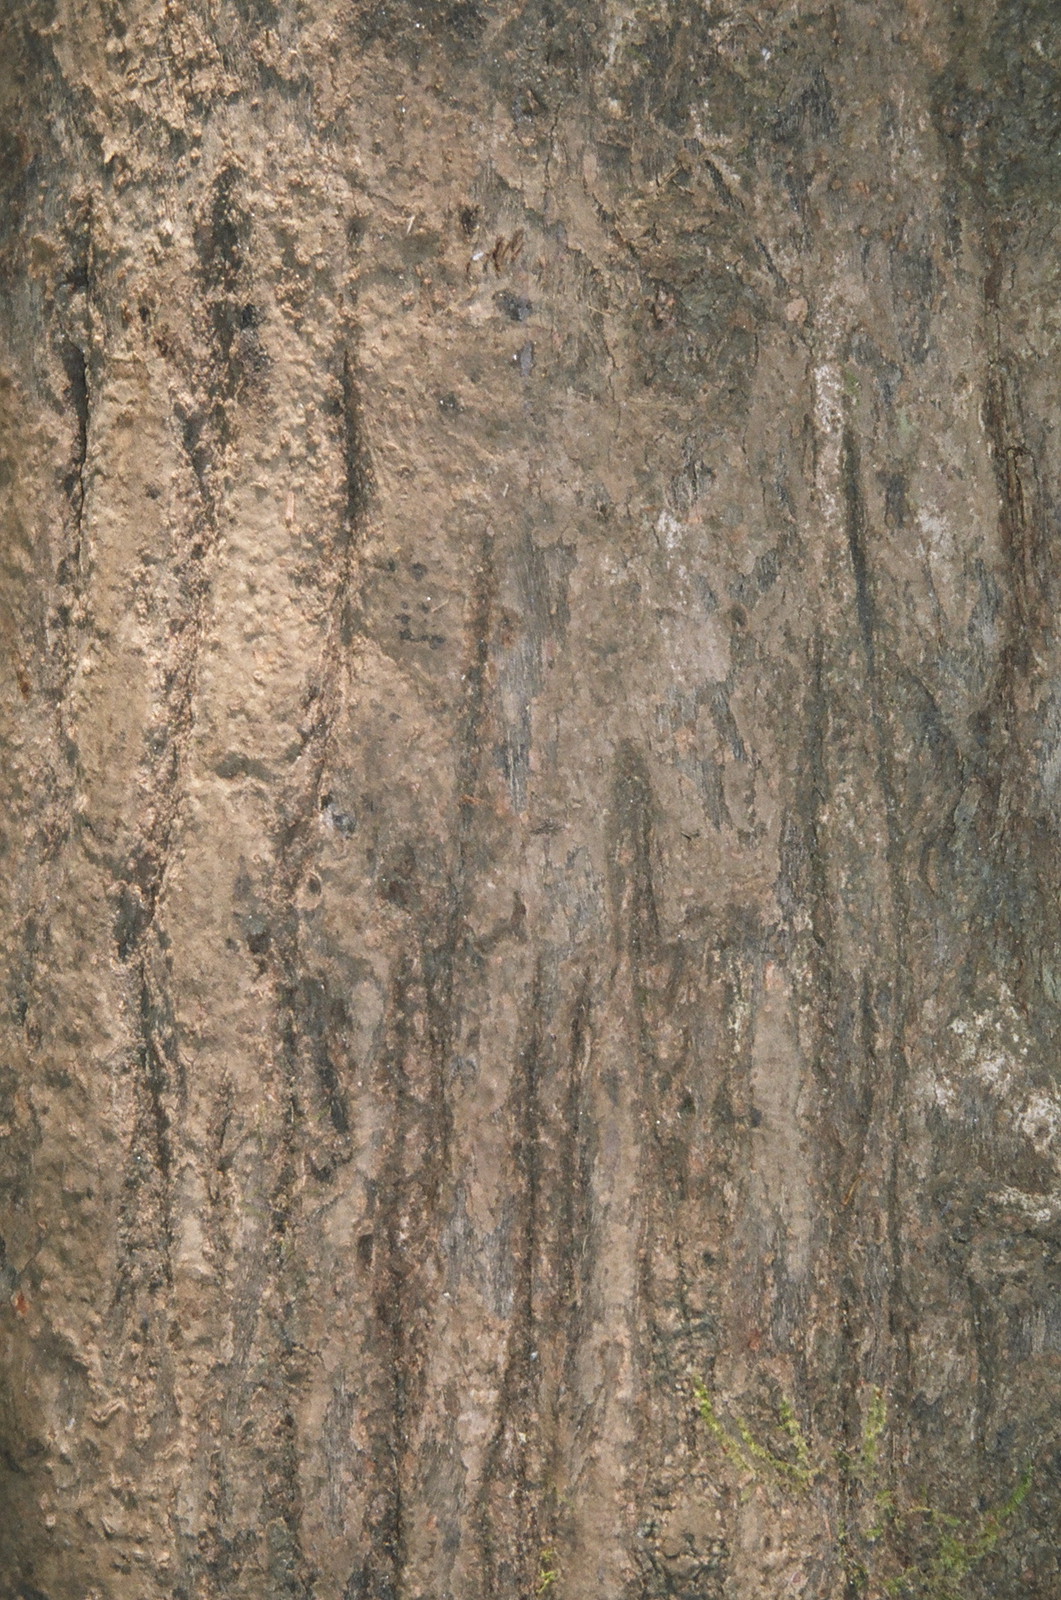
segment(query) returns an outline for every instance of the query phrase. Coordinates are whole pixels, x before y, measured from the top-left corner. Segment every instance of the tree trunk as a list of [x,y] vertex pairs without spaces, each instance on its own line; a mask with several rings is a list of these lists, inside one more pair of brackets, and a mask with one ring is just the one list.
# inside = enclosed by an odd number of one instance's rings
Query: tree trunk
[[8,0],[0,89],[2,819],[0,1594],[13,1600],[746,1600],[1059,1595],[1061,1502],[1061,696],[1059,670],[1061,15],[1052,0],[761,0],[744,8],[677,0]]

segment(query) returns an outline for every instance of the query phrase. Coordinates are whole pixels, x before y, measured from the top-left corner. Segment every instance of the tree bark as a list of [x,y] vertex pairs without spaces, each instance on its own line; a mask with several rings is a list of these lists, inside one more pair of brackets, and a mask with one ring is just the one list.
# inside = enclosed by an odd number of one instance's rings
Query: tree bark
[[1051,0],[766,0],[744,7],[679,0],[9,0],[0,77],[2,883],[0,1594],[13,1600],[611,1600],[1001,1596],[1057,1597],[1061,1466],[1061,700],[1059,672],[1061,17]]

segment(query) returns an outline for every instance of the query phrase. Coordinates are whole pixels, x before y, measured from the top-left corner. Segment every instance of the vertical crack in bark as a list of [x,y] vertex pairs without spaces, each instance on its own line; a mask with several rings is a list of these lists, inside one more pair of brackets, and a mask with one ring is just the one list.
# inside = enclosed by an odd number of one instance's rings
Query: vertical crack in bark
[[468,623],[469,647],[465,676],[466,690],[462,724],[459,736],[457,769],[458,819],[455,886],[461,906],[467,893],[470,848],[475,828],[475,812],[483,757],[481,739],[486,717],[489,660],[497,584],[494,554],[494,534],[488,530],[482,538],[475,575],[471,610]]
[[[271,1451],[267,1463],[262,1506],[266,1514],[266,1563],[272,1594],[298,1597],[310,1595],[312,1587],[302,1540],[303,1509],[299,1465],[299,1430],[293,1404],[301,1376],[301,1361],[293,1320],[299,1286],[291,1282],[291,1259],[297,1246],[293,1225],[298,1176],[295,1149],[302,1109],[297,1096],[288,1090],[280,1132],[280,1164],[270,1200],[269,1298],[272,1326],[276,1342],[274,1371],[270,1383],[274,1420]],[[291,1034],[285,1033],[283,1052],[290,1084],[290,1059],[294,1044]]]
[[[861,1426],[858,1403],[861,1369],[861,1331],[857,1324],[859,1298],[854,1273],[858,1220],[852,1203],[864,1172],[870,1112],[865,1100],[873,1095],[869,1074],[865,1075],[863,1099],[864,1125],[850,1115],[845,1086],[837,1081],[836,1065],[842,978],[837,966],[835,917],[826,857],[825,818],[832,799],[827,753],[829,736],[829,696],[825,678],[825,651],[820,631],[811,646],[806,741],[807,759],[803,805],[811,928],[809,961],[816,1028],[812,1062],[822,1108],[821,1131],[828,1143],[823,1153],[826,1176],[822,1185],[825,1193],[841,1197],[831,1219],[831,1259],[836,1278],[839,1345],[837,1381],[828,1394],[829,1412],[838,1419],[837,1436],[844,1439],[848,1452],[855,1452]],[[841,1503],[848,1522],[859,1492],[843,1457],[840,1476]]]
[[86,496],[86,469],[88,453],[90,399],[87,364],[84,350],[76,343],[69,341],[63,347],[63,361],[75,422],[75,447],[71,469],[67,482],[67,490],[71,503],[74,522],[74,533],[71,563],[74,577],[80,574],[82,568],[83,524]]
[[582,1335],[583,1307],[591,1227],[590,1205],[592,1164],[586,1106],[586,1074],[592,1043],[592,1009],[589,972],[585,973],[575,1001],[570,1026],[567,1080],[564,1097],[558,1182],[560,1201],[557,1250],[556,1297],[560,1323],[564,1331],[564,1355],[561,1368],[563,1385],[573,1387],[574,1365]]
[[145,966],[141,962],[139,1009],[141,1066],[148,1093],[152,1147],[154,1160],[160,1179],[161,1224],[167,1285],[172,1285],[171,1255],[173,1235],[170,1187],[172,1163],[169,1115],[165,1103],[170,1087],[170,1077],[163,1051],[154,1007],[152,1003]]
[[[981,409],[997,496],[998,533],[1004,576],[1000,623],[1002,636],[995,672],[976,725],[977,745],[972,758],[984,799],[977,818],[981,858],[992,870],[982,871],[971,925],[990,931],[979,957],[1004,977],[1025,1013],[1042,1021],[1041,949],[1057,926],[1053,893],[1044,887],[1036,858],[1040,850],[1025,795],[1036,763],[1028,748],[1042,726],[1028,727],[1026,708],[1036,703],[1042,644],[1052,631],[1044,508],[1037,462],[1028,444],[1018,363],[1005,347],[1003,289],[1009,248],[985,198],[987,245],[984,302],[993,337]],[[971,1267],[965,1272],[972,1337],[976,1353],[975,1438],[982,1471],[989,1462],[988,1425],[1000,1378],[1000,1362],[1011,1359],[989,1298]]]
[[342,648],[352,642],[356,629],[353,598],[354,560],[357,547],[366,525],[375,484],[371,453],[363,420],[361,388],[355,354],[348,344],[342,351],[341,373],[342,448],[345,480],[344,520],[341,532],[341,586],[338,598],[335,662],[340,662]]
[[[159,908],[174,849],[185,788],[184,774],[194,718],[194,705],[209,589],[205,566],[209,532],[216,534],[216,515],[202,473],[195,472],[201,495],[176,566],[190,611],[177,635],[174,657],[163,679],[161,731],[153,761],[145,762],[144,788],[150,802],[141,808],[150,818],[149,826],[132,838],[118,881],[114,935],[118,958],[129,970],[130,1006],[136,1029],[135,1061],[147,1112],[140,1143],[146,1139],[159,1179],[159,1246],[165,1265],[166,1284],[172,1286],[172,1250],[173,1232],[171,1180],[173,1134],[166,1102],[173,1090],[170,1067],[176,1071],[179,1088],[183,1090],[182,1067],[174,1038],[167,1053],[160,1041],[157,1018],[171,1010],[164,976],[152,979],[144,944],[157,925]],[[136,1190],[141,1156],[135,1134],[127,1180]]]
[[1009,579],[1008,590],[1012,600],[1011,621],[1003,655],[1004,664],[1015,675],[1023,675],[1031,664],[1030,642],[1039,609],[1033,598],[1036,577],[1034,541],[1021,474],[1021,462],[1028,462],[1034,472],[1034,460],[1023,441],[1018,401],[1012,394],[1014,384],[998,358],[988,371],[982,412],[999,502],[999,532]]
[[[54,724],[58,758],[48,772],[43,825],[39,831],[45,885],[26,917],[23,950],[22,1022],[27,1025],[36,971],[36,931],[48,922],[47,909],[56,891],[55,869],[72,831],[79,760],[77,741],[70,720],[70,697],[76,665],[76,643],[84,601],[84,549],[88,459],[92,403],[88,362],[83,341],[67,336],[59,341],[58,351],[66,381],[66,397],[73,415],[73,442],[63,487],[69,509],[67,546],[55,574],[55,602],[51,609],[47,656],[55,665],[48,687],[55,703]],[[88,210],[78,218],[67,281],[71,289],[84,298],[86,318],[90,315],[93,282],[92,217]],[[25,699],[30,685],[19,665],[17,682]]]
[[140,1181],[141,1149],[145,1142],[158,1176],[158,1247],[163,1259],[166,1285],[172,1288],[172,1204],[173,1130],[167,1102],[176,1087],[183,1093],[182,1066],[171,1027],[168,1047],[162,1044],[159,1019],[171,1010],[164,974],[151,976],[145,943],[157,924],[166,877],[171,865],[185,789],[185,766],[194,723],[194,706],[209,590],[206,560],[216,539],[217,517],[209,482],[209,451],[179,412],[184,446],[196,481],[200,500],[183,535],[175,564],[185,608],[183,617],[178,613],[173,654],[162,676],[161,708],[157,737],[149,741],[144,777],[147,801],[140,810],[150,818],[147,828],[134,834],[119,872],[114,934],[118,958],[129,968],[130,1004],[136,1027],[135,1059],[144,1111],[130,1154],[127,1181],[134,1193]]
[[[812,1004],[815,1026],[811,1063],[820,1101],[821,1191],[834,1199],[829,1222],[828,1260],[836,1306],[837,1355],[821,1397],[819,1413],[828,1432],[844,1442],[838,1458],[838,1489],[843,1525],[852,1528],[861,1490],[850,1464],[857,1456],[862,1427],[860,1404],[865,1298],[860,1292],[858,1269],[862,1252],[859,1214],[854,1202],[865,1174],[874,1092],[879,1078],[869,1026],[869,974],[864,972],[861,993],[861,1080],[857,1097],[840,1075],[841,1018],[845,1003],[844,973],[838,960],[835,902],[829,878],[826,820],[834,798],[827,757],[830,740],[830,687],[826,679],[825,644],[818,630],[809,649],[806,706],[806,755],[799,806],[805,844],[805,892],[810,914],[807,998]],[[858,611],[862,629],[872,617],[864,552],[852,561],[863,596]],[[845,1600],[852,1600],[852,1574],[858,1557],[844,1549]]]
[[347,347],[342,354],[342,455],[345,483],[342,524],[334,547],[334,585],[317,686],[309,687],[304,700],[314,714],[303,744],[308,748],[305,777],[280,816],[277,829],[277,895],[280,911],[273,947],[276,978],[279,1044],[285,1100],[279,1138],[278,1167],[271,1198],[274,1244],[270,1275],[277,1304],[272,1322],[279,1351],[277,1448],[271,1501],[284,1533],[283,1548],[273,1563],[283,1594],[309,1594],[313,1582],[303,1547],[296,1399],[305,1377],[295,1334],[298,1286],[291,1282],[295,1252],[292,1244],[299,1187],[299,1152],[305,1145],[304,1123],[307,1111],[300,1092],[303,1046],[309,1049],[317,1084],[334,1135],[340,1142],[339,1158],[346,1158],[351,1116],[338,1064],[340,1053],[331,1036],[345,1017],[345,1006],[332,1002],[322,979],[304,973],[297,898],[308,866],[325,767],[341,702],[345,655],[351,632],[350,605],[356,547],[368,514],[372,482],[370,455],[363,431],[353,354]]
[[487,1451],[478,1496],[478,1530],[485,1596],[529,1591],[535,1579],[538,1515],[529,1470],[530,1455],[539,1453],[541,1353],[537,1346],[536,1289],[540,1231],[542,1106],[540,1096],[544,1026],[543,969],[539,956],[532,981],[525,1042],[521,1052],[513,1091],[515,1132],[512,1155],[517,1179],[516,1286],[495,1426]]
[[[904,834],[895,775],[895,750],[880,659],[879,617],[867,542],[869,531],[857,437],[848,420],[840,444],[840,478],[859,633],[864,656],[879,793],[885,815],[885,863],[891,908],[887,977],[875,982],[868,965],[861,975],[855,1021],[861,1079],[859,1085],[831,1085],[823,1073],[826,1036],[820,1035],[818,1074],[827,1104],[845,1103],[842,1121],[831,1118],[835,1157],[835,1193],[841,1198],[833,1235],[839,1273],[840,1435],[846,1443],[840,1461],[840,1501],[847,1526],[858,1531],[860,1486],[851,1463],[859,1457],[864,1326],[872,1310],[860,1248],[865,1206],[872,1198],[860,1190],[877,1138],[882,1149],[888,1260],[888,1328],[892,1337],[887,1390],[894,1414],[904,1414],[911,1384],[911,1331],[915,1321],[906,1287],[903,1175],[906,1146],[907,1029],[912,1002],[912,975],[909,971],[909,893],[904,875]],[[815,663],[815,732],[810,814],[811,894],[816,943],[816,984],[826,993],[830,1035],[838,1038],[841,976],[829,954],[835,935],[819,823],[828,795],[822,647],[818,639]],[[859,1593],[859,1554],[846,1546],[842,1556],[847,1600]],[[880,1004],[886,1007],[887,1047],[880,1051]]]
[[374,1329],[362,1405],[366,1434],[366,1508],[359,1559],[346,1585],[343,1600],[398,1600],[406,1559],[403,1459],[407,1450],[410,1413],[416,1402],[418,1352],[415,1346],[416,1319],[412,1305],[410,1280],[416,1258],[410,1233],[420,1234],[425,1219],[418,1218],[409,1164],[415,1109],[408,1067],[414,1049],[416,974],[408,953],[397,963],[388,999],[385,1042],[379,1058],[378,1081],[389,1108],[384,1151],[375,1188],[376,1206],[371,1240]]
[[342,403],[341,448],[345,486],[342,523],[333,548],[334,585],[317,684],[311,682],[304,696],[304,709],[313,716],[302,741],[307,754],[306,776],[279,821],[277,832],[277,877],[281,916],[274,949],[278,986],[281,1037],[290,1093],[297,1093],[301,1040],[309,1041],[319,1088],[335,1133],[345,1139],[350,1127],[349,1109],[331,1036],[342,1002],[331,1004],[323,980],[303,973],[300,946],[298,896],[312,847],[312,827],[318,812],[325,769],[342,700],[342,684],[351,625],[350,613],[357,543],[363,533],[371,503],[372,481],[371,458],[361,419],[359,393],[353,352],[344,346],[341,363]]
[[350,347],[345,347],[342,359],[342,377],[343,445],[345,472],[345,526],[347,542],[356,538],[363,529],[373,487],[373,476],[371,458],[363,425],[360,390],[354,357]]
[[630,741],[623,741],[617,754],[614,799],[616,845],[612,868],[612,896],[616,919],[615,936],[617,944],[627,952],[635,977],[635,994],[639,1018],[639,1031],[644,1031],[644,969],[658,944],[659,924],[653,880],[652,843],[652,791],[644,754]]
[[[234,1592],[241,1561],[240,1541],[229,1536],[232,1508],[232,1485],[227,1445],[239,1426],[238,1403],[238,1376],[246,1369],[247,1339],[239,1334],[241,1315],[238,1304],[231,1304],[228,1321],[233,1333],[233,1354],[218,1382],[218,1404],[204,1422],[202,1453],[206,1461],[205,1516],[191,1564],[193,1571],[198,1564],[209,1576],[216,1594]],[[229,1139],[236,1111],[236,1091],[232,1078],[225,1074],[219,1084],[210,1124],[212,1139],[204,1157],[209,1208],[203,1227],[218,1282],[225,1283],[231,1278],[237,1193],[231,1170],[237,1154]],[[239,1292],[232,1292],[232,1301],[237,1302]]]
[[[1038,523],[1038,481],[1034,458],[1026,444],[1018,384],[1002,345],[1002,286],[1004,259],[1001,246],[992,230],[989,267],[985,278],[984,295],[989,318],[995,329],[995,346],[988,369],[981,411],[998,498],[999,537],[1007,575],[1006,635],[1000,655],[1000,670],[996,693],[1001,722],[997,735],[1006,753],[1014,728],[1016,683],[1030,672],[1033,660],[1032,641],[1043,622],[1040,541]],[[1036,482],[1031,515],[1022,475],[1022,465],[1028,465]]]
[[[881,1113],[889,1261],[889,1323],[896,1366],[890,1385],[895,1409],[903,1407],[908,1396],[911,1361],[910,1336],[914,1320],[905,1281],[902,1175],[906,1141],[907,1033],[913,988],[908,965],[909,894],[905,874],[905,841],[895,777],[894,745],[882,681],[878,644],[879,622],[867,546],[868,526],[858,442],[852,424],[845,421],[841,449],[841,471],[847,539],[854,580],[876,752],[878,784],[885,816],[887,881],[891,906],[891,947],[883,989],[888,1016],[888,1046],[882,1057],[876,1046],[878,1024],[875,995],[864,981],[859,1005],[863,1070],[868,1075],[860,1109],[869,1130]],[[848,1404],[854,1426],[856,1408],[853,1400]],[[870,1149],[868,1137],[861,1141],[864,1153]]]
[[[69,240],[71,255],[67,282],[80,312],[70,333],[62,338],[59,349],[74,426],[73,447],[64,487],[70,509],[71,527],[68,549],[59,563],[57,578],[58,597],[53,613],[60,630],[58,698],[61,740],[72,767],[77,770],[76,745],[62,720],[75,669],[76,631],[83,623],[85,514],[92,401],[90,374],[86,348],[91,328],[95,268],[93,242],[94,217],[90,206],[77,213]],[[68,825],[56,842],[56,854],[70,831]]]
[[[68,253],[65,279],[67,328],[58,341],[58,352],[66,382],[64,399],[72,415],[73,435],[63,487],[68,508],[64,533],[65,549],[56,569],[53,602],[49,607],[48,658],[54,665],[49,685],[55,706],[55,733],[58,758],[49,775],[49,819],[41,832],[43,861],[51,868],[59,860],[73,828],[75,797],[81,771],[76,726],[72,718],[71,695],[77,666],[78,644],[86,622],[85,525],[89,451],[93,405],[92,382],[88,354],[95,297],[94,220],[91,205],[76,207],[65,236]],[[54,882],[49,884],[34,911],[38,918],[44,917]]]
[[[619,743],[614,762],[609,870],[615,959],[612,975],[615,1000],[627,1000],[631,1035],[629,1085],[613,1095],[615,1105],[616,1169],[611,1201],[629,1252],[630,1300],[624,1311],[630,1346],[625,1358],[634,1370],[645,1348],[653,1348],[654,1313],[645,1296],[651,1292],[654,1242],[651,1236],[655,1197],[662,1178],[657,1165],[658,1143],[646,1130],[655,1131],[659,1062],[653,1031],[656,974],[653,969],[660,956],[660,928],[655,887],[655,802],[648,763],[642,749],[631,739]],[[607,1453],[622,1460],[616,1485],[630,1502],[640,1498],[648,1463],[640,1458],[646,1444],[647,1417],[640,1408],[634,1416],[616,1417]],[[637,1571],[639,1551],[637,1547],[625,1550],[630,1567]]]
[[[538,1394],[539,1477],[534,1532],[541,1550],[561,1545],[569,1508],[566,1487],[572,1475],[572,1404],[579,1390],[579,1362],[585,1334],[585,1299],[592,1266],[591,1190],[593,1162],[593,1129],[588,1110],[586,1076],[592,1041],[591,973],[584,971],[572,1004],[566,1043],[553,1080],[547,1076],[543,1064],[537,1075],[538,1127],[534,1135],[540,1148],[539,1209],[542,1218],[534,1246],[540,1263],[534,1288],[540,1373],[536,1371]],[[545,1130],[555,1122],[556,1152],[552,1186],[545,1187]],[[550,1116],[549,1081],[555,1082],[555,1112]],[[551,1038],[542,1015],[542,1039]],[[543,1235],[549,1218],[553,1229],[548,1239]],[[531,1096],[524,1094],[523,1107],[531,1106]]]
[[452,845],[453,857],[439,908],[431,915],[421,918],[421,957],[428,1002],[428,1021],[433,1073],[431,1094],[433,1123],[436,1130],[435,1193],[437,1198],[449,1168],[452,1133],[452,1115],[447,1084],[458,1023],[460,968],[466,940],[466,922],[473,866],[472,856],[478,825],[484,730],[488,713],[487,698],[491,641],[497,587],[493,532],[487,529],[481,542],[468,621],[468,656],[464,673],[465,693],[457,739],[456,784],[456,820]]
[[[1037,896],[1037,877],[1029,862],[1030,845],[1022,806],[1012,798],[1026,781],[1022,769],[1021,690],[1036,674],[1036,644],[1050,624],[1044,568],[1041,495],[1035,459],[1026,442],[1019,385],[1001,346],[1003,257],[1000,243],[992,238],[991,264],[985,282],[985,300],[996,329],[996,347],[988,373],[982,411],[997,491],[999,537],[1006,570],[1004,634],[996,678],[981,720],[982,782],[987,798],[982,836],[985,852],[994,858],[1002,877],[1003,934],[1008,947],[998,952],[999,962],[1011,973],[1015,991],[1028,1001],[1028,979],[1037,964],[1028,947],[1027,898]],[[985,926],[991,922],[985,906]]]
[[851,424],[846,424],[843,431],[841,469],[847,539],[856,592],[856,607],[869,678],[874,692],[876,685],[875,635],[876,626],[875,607],[866,552],[867,520],[861,481],[861,471],[857,441]]
[[[807,746],[806,788],[803,806],[807,844],[808,892],[812,933],[811,960],[819,1023],[814,1061],[824,1104],[829,1107],[834,1098],[835,1084],[827,1063],[826,1039],[835,1037],[837,1025],[837,977],[833,953],[835,946],[835,920],[829,882],[824,833],[825,819],[832,797],[826,753],[828,737],[829,703],[825,680],[824,643],[818,631],[811,651]],[[826,1123],[834,1144],[834,1155],[839,1163],[844,1159],[847,1144],[830,1117]]]
[[136,1040],[133,1048],[134,1066],[133,1128],[126,1163],[114,1305],[119,1310],[146,1288],[152,1293],[172,1289],[173,1226],[171,1185],[173,1158],[170,1117],[166,1102],[171,1091],[170,1065],[162,1035],[165,1024],[159,1005],[153,998],[146,962],[142,957],[130,977],[135,983]]

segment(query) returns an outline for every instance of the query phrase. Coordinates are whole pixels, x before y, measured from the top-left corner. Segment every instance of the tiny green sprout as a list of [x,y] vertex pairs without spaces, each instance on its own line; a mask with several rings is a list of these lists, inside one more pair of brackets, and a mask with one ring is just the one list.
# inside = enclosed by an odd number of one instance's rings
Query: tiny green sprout
[[710,1391],[701,1379],[695,1379],[693,1386],[701,1418],[707,1425],[709,1430],[725,1454],[741,1471],[754,1475],[755,1471],[754,1463],[747,1457],[740,1444],[727,1430],[718,1416]]
[[888,1416],[887,1403],[881,1387],[875,1386],[872,1391],[869,1407],[864,1425],[860,1458],[860,1465],[863,1476],[868,1480],[872,1480],[876,1472],[879,1459],[880,1441],[886,1429]]
[[[882,1446],[889,1426],[889,1410],[884,1391],[875,1386],[870,1393],[857,1450],[840,1449],[817,1462],[789,1399],[782,1396],[777,1409],[778,1426],[787,1439],[787,1455],[781,1456],[758,1439],[742,1416],[724,1422],[706,1383],[697,1377],[692,1384],[699,1415],[723,1453],[745,1478],[747,1494],[756,1485],[772,1483],[774,1492],[806,1492],[824,1475],[829,1459],[836,1464],[850,1504],[831,1538],[851,1594],[879,1600],[967,1600],[969,1575],[1001,1544],[1032,1486],[1032,1471],[1027,1467],[1005,1500],[979,1515],[954,1515],[925,1504],[912,1503],[901,1491],[880,1485]],[[542,1580],[538,1594],[549,1586]]]
[[917,1566],[908,1566],[885,1587],[887,1594],[914,1597],[918,1600],[962,1600],[962,1583],[978,1565],[995,1551],[1005,1534],[1007,1524],[1027,1498],[1032,1482],[1031,1468],[1027,1466],[1007,1499],[975,1520],[940,1513],[928,1506],[915,1506],[907,1514],[907,1518],[920,1517],[927,1524],[940,1530],[934,1552]]
[[556,1549],[548,1548],[540,1551],[536,1592],[539,1596],[544,1594],[559,1580],[560,1572]]
[[702,1380],[696,1379],[693,1385],[701,1417],[724,1452],[742,1471],[756,1478],[760,1476],[759,1467],[800,1489],[808,1488],[818,1473],[811,1460],[808,1445],[791,1403],[783,1396],[778,1408],[779,1422],[790,1442],[796,1457],[794,1463],[778,1455],[756,1439],[746,1421],[738,1416],[735,1421],[739,1438],[735,1438],[719,1417],[709,1390]]
[[807,1441],[790,1401],[782,1395],[779,1405],[779,1416],[781,1424],[796,1454],[796,1464],[794,1470],[799,1476],[801,1482],[809,1483],[815,1474]]

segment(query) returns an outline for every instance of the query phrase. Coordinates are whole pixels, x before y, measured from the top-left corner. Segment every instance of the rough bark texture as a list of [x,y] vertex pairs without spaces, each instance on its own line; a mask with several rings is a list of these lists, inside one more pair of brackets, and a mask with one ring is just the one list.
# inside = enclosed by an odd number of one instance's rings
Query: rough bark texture
[[[0,1594],[20,1600],[633,1600],[848,1600],[863,1594],[1057,1597],[1061,1378],[1061,605],[1060,17],[1054,0],[760,0],[747,6],[652,0],[7,0],[0,80],[3,731]],[[1030,1465],[1025,1504],[992,1518]]]

